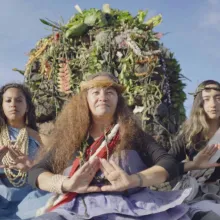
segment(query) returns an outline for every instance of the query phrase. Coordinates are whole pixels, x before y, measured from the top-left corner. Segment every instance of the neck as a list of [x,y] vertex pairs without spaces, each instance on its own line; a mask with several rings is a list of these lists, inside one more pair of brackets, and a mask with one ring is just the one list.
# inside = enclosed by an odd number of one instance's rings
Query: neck
[[25,127],[25,123],[22,121],[8,120],[7,122],[7,126],[8,125],[15,128],[20,128],[18,129]]
[[107,129],[112,124],[113,120],[111,117],[111,119],[107,118],[104,118],[100,119],[102,118],[96,119],[98,118],[93,118],[92,125],[90,130],[90,134],[94,139],[101,136],[104,132],[106,128]]
[[216,132],[219,128],[220,124],[219,125],[219,120],[213,119],[215,120],[209,120],[210,129],[209,132],[209,137],[211,138]]

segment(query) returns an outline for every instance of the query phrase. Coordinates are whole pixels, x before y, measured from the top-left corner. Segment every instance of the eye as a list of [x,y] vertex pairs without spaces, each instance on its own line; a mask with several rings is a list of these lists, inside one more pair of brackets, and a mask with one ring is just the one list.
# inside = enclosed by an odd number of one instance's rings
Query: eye
[[114,90],[110,89],[106,91],[108,95],[109,94],[114,94],[116,92]]
[[208,98],[204,98],[203,101],[206,102],[210,100]]
[[5,102],[10,103],[11,101],[12,100],[9,99],[5,100]]
[[100,93],[97,91],[93,91],[92,94],[94,95],[98,95]]

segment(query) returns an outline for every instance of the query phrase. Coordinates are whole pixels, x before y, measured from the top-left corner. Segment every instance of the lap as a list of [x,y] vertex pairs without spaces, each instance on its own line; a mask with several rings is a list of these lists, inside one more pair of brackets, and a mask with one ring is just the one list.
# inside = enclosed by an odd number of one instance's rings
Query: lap
[[191,207],[196,209],[197,210],[204,211],[202,212],[207,212],[211,211],[216,213],[216,214],[220,216],[220,204],[215,202],[216,201],[210,200],[203,200],[205,201],[201,201],[190,205]]
[[209,212],[200,212],[196,213],[192,220],[220,220],[220,216],[219,216],[215,213],[211,211]]

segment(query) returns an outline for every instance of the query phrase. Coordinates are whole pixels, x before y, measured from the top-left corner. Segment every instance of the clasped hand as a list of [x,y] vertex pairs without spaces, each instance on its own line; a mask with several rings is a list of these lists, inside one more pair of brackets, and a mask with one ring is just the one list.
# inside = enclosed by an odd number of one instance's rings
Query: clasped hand
[[[18,150],[13,146],[10,147],[6,146],[0,146],[0,168],[7,168],[19,170],[26,172],[27,171],[33,166],[33,161],[29,159],[27,155],[24,154]],[[3,157],[8,153],[8,151],[11,158],[12,158],[14,163],[10,165],[3,165],[2,162]]]
[[[123,191],[130,188],[135,187],[136,182],[134,177],[133,175],[129,175],[124,171],[117,165],[112,161],[108,162],[107,160],[98,158],[97,157],[87,162],[75,172],[73,176],[67,179],[63,182],[62,188],[64,192],[88,193],[90,192],[111,191]],[[95,186],[91,186],[90,184],[99,169],[101,169],[105,177],[110,183],[110,185],[105,185],[101,187]]]

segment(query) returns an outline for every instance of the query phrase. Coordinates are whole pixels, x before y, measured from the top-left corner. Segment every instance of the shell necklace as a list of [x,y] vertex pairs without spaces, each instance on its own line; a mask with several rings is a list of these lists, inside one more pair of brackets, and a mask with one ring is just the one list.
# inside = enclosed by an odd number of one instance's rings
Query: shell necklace
[[[20,130],[15,141],[10,140],[10,139],[8,127],[7,125],[1,129],[0,138],[0,145],[5,146],[12,147],[13,144],[13,149],[20,151],[23,154],[27,155],[28,153],[28,146],[29,142],[27,128],[25,127],[21,129]],[[5,156],[2,159],[2,163],[7,167],[3,169],[10,183],[15,187],[19,187],[23,186],[26,182],[27,174],[28,173],[17,169],[13,169],[7,168],[11,165],[15,165],[15,162],[11,156],[10,152],[7,152]]]

